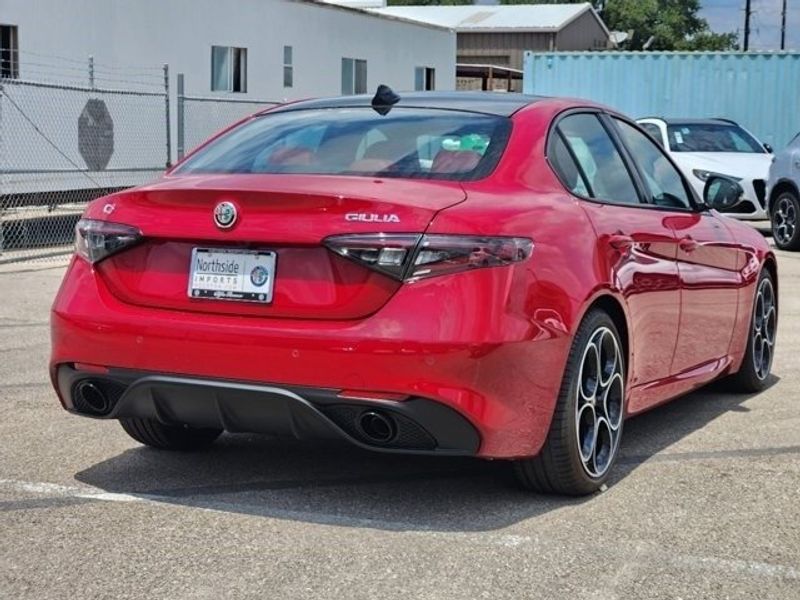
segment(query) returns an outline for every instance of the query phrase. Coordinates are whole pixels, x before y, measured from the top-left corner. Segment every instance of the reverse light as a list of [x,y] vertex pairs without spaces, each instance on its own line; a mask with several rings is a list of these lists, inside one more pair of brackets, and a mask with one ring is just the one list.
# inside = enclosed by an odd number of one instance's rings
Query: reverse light
[[135,244],[141,239],[141,232],[136,228],[127,225],[90,219],[80,219],[76,225],[75,230],[75,245],[76,253],[91,263],[95,263],[111,255]]
[[333,235],[325,240],[325,245],[333,252],[401,281],[413,280],[481,268],[507,265],[525,260],[532,254],[533,243],[530,239],[515,237],[494,237],[447,235],[375,234]]

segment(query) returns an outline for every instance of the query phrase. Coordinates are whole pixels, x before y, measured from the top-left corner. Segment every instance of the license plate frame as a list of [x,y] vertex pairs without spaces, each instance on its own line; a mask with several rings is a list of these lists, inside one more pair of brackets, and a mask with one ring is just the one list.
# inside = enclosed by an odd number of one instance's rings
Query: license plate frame
[[188,282],[187,295],[193,300],[213,300],[269,304],[273,301],[274,286],[277,263],[277,253],[271,250],[255,249],[193,247],[188,274]]

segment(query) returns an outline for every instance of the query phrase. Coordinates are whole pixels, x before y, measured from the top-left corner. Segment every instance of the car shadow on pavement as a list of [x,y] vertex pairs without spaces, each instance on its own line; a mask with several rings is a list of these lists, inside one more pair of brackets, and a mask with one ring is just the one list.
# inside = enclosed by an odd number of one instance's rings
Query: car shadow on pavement
[[[498,529],[561,508],[596,501],[602,494],[578,499],[528,493],[515,487],[509,462],[456,458],[411,456],[374,453],[338,443],[305,442],[254,435],[224,435],[210,450],[197,453],[175,453],[137,447],[76,473],[75,479],[108,492],[130,494],[155,502],[206,508],[228,512],[348,526],[407,531],[482,531]],[[669,452],[668,448],[728,412],[749,412],[743,404],[754,395],[732,394],[717,383],[627,421],[620,455],[605,494],[614,493],[615,486],[642,463],[669,459],[678,469],[682,461],[713,457],[715,452]],[[738,452],[734,439],[722,455]]]

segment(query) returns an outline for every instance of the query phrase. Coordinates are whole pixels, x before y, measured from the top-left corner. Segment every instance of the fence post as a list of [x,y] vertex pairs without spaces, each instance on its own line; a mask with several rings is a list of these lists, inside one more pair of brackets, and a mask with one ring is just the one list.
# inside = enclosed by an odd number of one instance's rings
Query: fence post
[[170,107],[169,71],[168,63],[163,65],[164,79],[165,101],[165,117],[166,139],[166,144],[167,156],[166,167],[167,169],[171,167],[171,130]]
[[[0,198],[3,193],[5,161],[4,142],[5,137],[3,134],[3,109],[4,87],[1,79],[0,82]],[[4,211],[1,205],[0,207],[0,255],[2,255],[4,250]]]
[[94,59],[93,55],[89,55],[88,60],[88,66],[89,84],[90,88],[95,89],[95,70]]
[[177,136],[177,159],[180,160],[184,157],[185,149],[185,135],[184,124],[185,112],[184,95],[185,91],[184,84],[184,74],[180,72],[177,76],[177,128],[176,132]]

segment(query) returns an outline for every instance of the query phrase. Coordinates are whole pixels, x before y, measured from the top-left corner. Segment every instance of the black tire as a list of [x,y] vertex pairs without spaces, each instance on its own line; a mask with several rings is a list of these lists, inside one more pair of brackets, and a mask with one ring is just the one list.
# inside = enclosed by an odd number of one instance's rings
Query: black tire
[[223,431],[219,429],[203,429],[166,425],[155,420],[138,418],[125,418],[119,420],[122,427],[129,436],[141,443],[158,449],[169,450],[188,451],[202,449],[211,445]]
[[795,192],[787,190],[780,193],[773,202],[770,217],[773,239],[777,248],[783,250],[795,251],[800,250],[800,200]]
[[[584,318],[572,343],[547,440],[538,456],[516,460],[514,464],[515,476],[523,488],[540,492],[570,495],[585,495],[597,491],[606,481],[615,461],[622,433],[626,376],[626,358],[617,328],[608,314],[600,309],[593,309]],[[588,471],[594,463],[594,456],[590,456],[590,467],[585,466],[580,434],[584,426],[582,418],[580,427],[578,408],[591,403],[591,413],[597,431],[605,430],[609,437],[610,454],[601,472],[592,473]],[[596,344],[598,332],[603,332],[600,340],[603,350],[598,352],[597,364],[601,370],[592,395],[595,400],[604,388],[608,396],[614,390],[615,417],[606,419],[595,412],[596,403],[585,400],[581,380],[584,361],[589,365],[590,345]],[[611,333],[617,354],[614,371],[608,378],[608,388],[602,381],[608,364],[602,357],[607,356],[605,332]],[[616,419],[617,425],[615,431],[609,426],[601,427],[600,420],[611,421]],[[603,402],[598,411],[605,411]]]
[[[760,273],[753,304],[747,340],[747,347],[743,361],[738,371],[730,376],[725,383],[728,390],[744,393],[751,393],[763,391],[768,385],[775,348],[775,341],[777,330],[778,307],[773,278],[769,271],[765,267]],[[764,297],[759,304],[759,296],[765,292],[767,286],[772,296],[772,315],[763,321],[769,309],[765,310]],[[769,356],[765,358],[765,340],[768,347]]]

